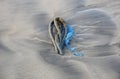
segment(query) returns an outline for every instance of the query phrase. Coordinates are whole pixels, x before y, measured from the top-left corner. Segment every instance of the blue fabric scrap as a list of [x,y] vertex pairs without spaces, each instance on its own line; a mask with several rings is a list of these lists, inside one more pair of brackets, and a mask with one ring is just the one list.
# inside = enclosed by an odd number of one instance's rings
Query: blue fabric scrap
[[67,25],[67,33],[66,37],[64,41],[65,46],[76,56],[84,56],[84,53],[82,52],[76,52],[74,47],[71,47],[69,44],[72,39],[74,35],[74,31],[72,27],[69,25]]

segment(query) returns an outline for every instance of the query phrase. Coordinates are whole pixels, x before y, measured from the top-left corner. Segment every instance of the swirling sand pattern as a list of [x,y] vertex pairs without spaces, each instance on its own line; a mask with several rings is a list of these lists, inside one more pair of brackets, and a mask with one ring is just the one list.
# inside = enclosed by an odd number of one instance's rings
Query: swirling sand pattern
[[[119,11],[120,5],[120,0],[68,0],[70,1],[61,0],[55,1],[57,0],[1,0],[0,3],[0,79],[56,79],[120,79],[120,55],[119,51],[120,49],[120,32],[119,34],[120,26],[120,9]],[[48,25],[50,21],[54,16],[60,16],[65,19],[68,24],[72,25],[75,31],[75,36],[71,42],[71,46],[75,47],[79,50],[81,50],[85,53],[85,57],[76,57],[72,55],[69,51],[65,50],[66,55],[61,56],[56,53],[52,47],[51,44],[48,33]]]

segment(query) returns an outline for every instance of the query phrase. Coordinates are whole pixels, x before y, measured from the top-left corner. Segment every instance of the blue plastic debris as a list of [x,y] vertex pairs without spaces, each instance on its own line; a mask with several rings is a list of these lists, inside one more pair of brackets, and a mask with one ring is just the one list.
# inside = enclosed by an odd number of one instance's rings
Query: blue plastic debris
[[74,52],[74,55],[77,56],[84,56],[84,53],[82,52]]
[[82,52],[76,52],[75,48],[71,47],[69,44],[72,39],[74,35],[74,31],[72,27],[69,25],[67,25],[67,33],[66,37],[64,41],[65,46],[76,56],[84,56],[84,53]]

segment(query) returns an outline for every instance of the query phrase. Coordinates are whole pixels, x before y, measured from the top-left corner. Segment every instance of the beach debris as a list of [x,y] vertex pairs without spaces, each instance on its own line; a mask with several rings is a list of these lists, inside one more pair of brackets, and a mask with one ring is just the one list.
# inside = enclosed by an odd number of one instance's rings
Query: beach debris
[[52,43],[56,52],[61,55],[64,55],[63,48],[64,50],[64,46],[65,47],[70,50],[73,54],[73,55],[78,56],[84,56],[84,53],[82,52],[77,52],[75,48],[70,46],[70,42],[72,39],[75,33],[74,32],[73,28],[69,25],[60,17],[56,17],[50,22],[49,27],[49,34],[52,41]]

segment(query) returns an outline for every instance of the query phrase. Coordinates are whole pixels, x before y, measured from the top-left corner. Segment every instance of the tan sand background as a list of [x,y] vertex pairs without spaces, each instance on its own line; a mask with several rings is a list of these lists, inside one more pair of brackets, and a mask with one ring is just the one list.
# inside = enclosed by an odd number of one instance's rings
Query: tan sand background
[[[120,79],[120,0],[0,0],[0,79]],[[65,55],[61,56],[56,53],[50,44],[50,41],[48,33],[48,25],[51,19],[56,16],[59,16],[65,19],[68,24],[72,25],[76,33],[72,41],[71,42],[71,46],[75,47],[79,50],[83,51],[86,55],[83,57],[76,57],[71,54],[66,48],[65,51]]]

